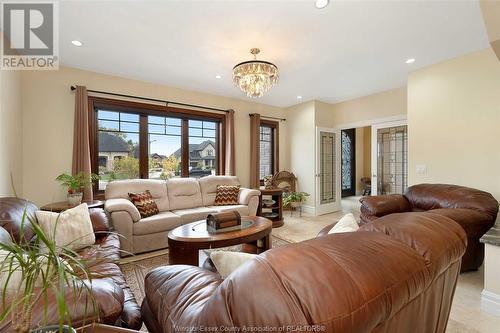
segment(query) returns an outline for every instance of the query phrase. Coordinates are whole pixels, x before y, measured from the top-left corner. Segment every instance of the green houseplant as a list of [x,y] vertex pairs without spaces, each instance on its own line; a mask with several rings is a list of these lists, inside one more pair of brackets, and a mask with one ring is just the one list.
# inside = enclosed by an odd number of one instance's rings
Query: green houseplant
[[89,174],[81,172],[75,175],[71,175],[67,173],[60,174],[56,179],[58,181],[67,188],[68,197],[68,201],[70,205],[75,206],[81,203],[83,196],[82,192],[84,187],[94,184],[99,178],[99,176],[93,173]]
[[[20,242],[10,241],[0,241],[0,289],[2,299],[0,317],[0,323],[10,319],[11,330],[20,333],[76,332],[71,326],[70,308],[67,300],[69,291],[71,296],[69,301],[83,298],[86,300],[85,315],[89,313],[87,309],[93,313],[98,313],[96,303],[91,292],[91,274],[86,265],[77,253],[65,247],[57,246],[55,242],[45,234],[38,224],[31,218],[27,216],[25,211],[22,218],[21,236],[26,225],[30,226],[35,235],[34,240],[30,241],[22,238]],[[47,322],[49,298],[55,299],[57,315],[59,319],[58,325],[43,327]],[[43,310],[43,320],[38,324],[42,326],[30,331],[35,306],[40,307],[41,303]]]
[[283,195],[283,207],[291,207],[295,208],[301,206],[303,202],[305,202],[310,195],[309,193],[303,192],[285,192]]

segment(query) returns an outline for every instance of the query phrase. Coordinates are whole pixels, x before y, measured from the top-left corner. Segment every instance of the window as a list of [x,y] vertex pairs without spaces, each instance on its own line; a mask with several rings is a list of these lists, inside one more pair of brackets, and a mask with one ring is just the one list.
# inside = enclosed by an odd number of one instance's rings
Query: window
[[91,147],[94,171],[101,176],[96,190],[103,191],[109,182],[118,179],[148,178],[155,179],[166,179],[176,177],[200,177],[223,172],[219,168],[223,142],[219,139],[221,131],[224,127],[224,114],[210,113],[184,109],[94,97],[89,97],[89,105],[94,111],[90,120],[91,135],[94,143]]
[[279,123],[265,120],[261,120],[260,131],[260,164],[259,162],[260,178],[261,180],[266,176],[272,175],[278,171],[278,128],[278,124]]
[[99,190],[104,190],[109,180],[139,178],[139,115],[133,114],[101,110],[97,110],[98,130],[98,172],[100,176],[99,186]]
[[216,148],[216,129],[217,123],[208,121],[188,120],[189,130],[189,177],[201,177],[209,175],[216,175],[216,157],[213,153]]

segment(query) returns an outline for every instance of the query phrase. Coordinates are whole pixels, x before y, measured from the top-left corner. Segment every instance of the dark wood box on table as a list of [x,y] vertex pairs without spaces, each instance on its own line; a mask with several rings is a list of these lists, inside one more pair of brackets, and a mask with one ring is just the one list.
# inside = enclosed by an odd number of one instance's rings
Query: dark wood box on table
[[241,218],[240,214],[236,211],[228,211],[228,212],[209,214],[206,221],[207,225],[207,230],[214,230],[216,231],[220,229],[238,226],[241,225]]

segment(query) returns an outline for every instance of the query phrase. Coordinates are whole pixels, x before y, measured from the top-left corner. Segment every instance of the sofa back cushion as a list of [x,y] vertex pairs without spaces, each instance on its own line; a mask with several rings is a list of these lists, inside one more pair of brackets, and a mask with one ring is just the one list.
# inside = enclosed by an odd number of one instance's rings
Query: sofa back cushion
[[203,206],[202,198],[201,193],[200,186],[197,179],[191,178],[175,178],[167,180],[167,189],[170,205],[171,210],[183,209],[199,207]]
[[479,190],[462,186],[445,184],[420,184],[409,187],[405,195],[412,207],[424,210],[429,210],[445,208],[459,208],[470,209],[488,214],[493,222],[495,220],[498,212],[498,203],[493,196],[489,193]]
[[[16,243],[25,242],[30,242],[34,235],[34,232],[28,219],[36,220],[35,212],[39,209],[34,203],[26,200],[13,197],[7,197],[5,198],[0,198],[0,226],[4,228]],[[26,212],[26,217],[23,225],[22,226],[23,216]]]
[[129,200],[129,192],[139,193],[149,190],[160,212],[161,211],[167,211],[171,209],[167,192],[167,187],[165,181],[161,180],[145,179],[134,179],[130,180],[121,180],[110,182],[107,186],[105,192],[105,199],[121,198]]
[[200,178],[199,181],[201,192],[203,204],[205,206],[209,206],[214,205],[218,185],[227,185],[234,186],[240,185],[239,179],[235,176],[205,176],[207,177]]

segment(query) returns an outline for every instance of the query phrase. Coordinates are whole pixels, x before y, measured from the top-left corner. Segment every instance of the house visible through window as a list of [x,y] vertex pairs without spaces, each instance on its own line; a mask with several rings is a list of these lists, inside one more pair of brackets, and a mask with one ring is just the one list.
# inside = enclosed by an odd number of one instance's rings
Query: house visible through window
[[260,160],[259,164],[260,178],[261,180],[266,176],[272,175],[278,171],[278,156],[277,152],[278,140],[278,123],[274,122],[261,120],[260,131]]
[[102,191],[110,181],[121,179],[146,178],[157,179],[166,179],[174,177],[199,177],[218,174],[220,144],[218,138],[224,119],[222,115],[189,110],[177,109],[171,108],[166,111],[158,111],[152,105],[150,111],[147,104],[120,101],[119,103],[111,101],[108,106],[105,99],[97,98],[91,99],[95,117],[91,121],[91,128],[95,129],[96,136],[93,157],[94,172],[99,173],[100,179],[98,189]]

